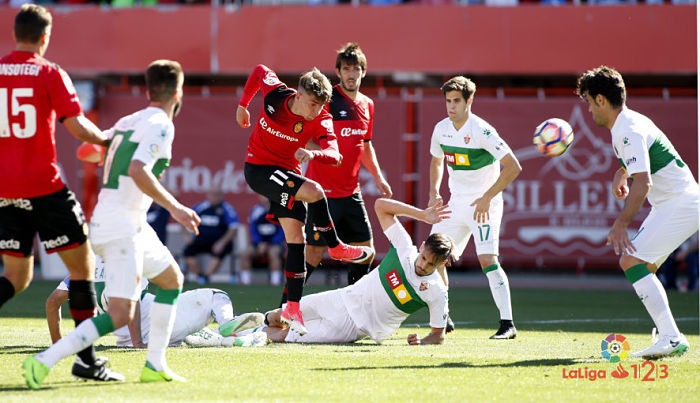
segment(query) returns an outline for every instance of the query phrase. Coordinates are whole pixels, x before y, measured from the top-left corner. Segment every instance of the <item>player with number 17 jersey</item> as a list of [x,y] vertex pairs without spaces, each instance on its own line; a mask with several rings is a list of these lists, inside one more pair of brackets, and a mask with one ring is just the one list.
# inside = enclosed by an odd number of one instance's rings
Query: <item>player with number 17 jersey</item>
[[0,60],[0,171],[3,175],[0,185],[0,197],[12,199],[38,197],[54,193],[66,187],[60,176],[55,147],[55,117],[61,120],[82,114],[82,110],[72,83],[67,74],[57,65],[52,63],[36,53],[25,51],[14,51]]

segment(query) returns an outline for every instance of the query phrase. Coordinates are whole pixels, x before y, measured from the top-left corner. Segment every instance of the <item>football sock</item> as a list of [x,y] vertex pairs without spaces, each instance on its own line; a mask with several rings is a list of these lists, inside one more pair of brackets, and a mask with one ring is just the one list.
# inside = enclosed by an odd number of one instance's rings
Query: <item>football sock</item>
[[288,244],[288,252],[284,270],[285,272],[286,282],[287,300],[290,301],[297,302],[301,299],[306,275],[305,268],[305,244]]
[[240,283],[243,285],[250,285],[251,281],[251,271],[249,270],[242,270],[240,273]]
[[371,267],[371,262],[369,263],[360,264],[358,263],[352,263],[349,265],[348,278],[348,286],[353,284],[370,271]]
[[639,298],[645,307],[655,324],[660,335],[675,337],[681,334],[676,324],[670,309],[666,293],[661,283],[656,276],[649,271],[645,264],[640,264],[632,267],[625,271],[625,275],[631,283]]
[[70,333],[51,346],[50,348],[36,355],[36,359],[51,368],[62,359],[85,349],[101,336],[111,332],[115,329],[111,317],[107,314],[103,314],[88,320],[84,320]]
[[318,266],[314,266],[307,262],[305,262],[306,273],[305,284],[307,283],[309,278],[314,271],[319,267],[320,267],[321,263],[318,264]]
[[324,239],[329,248],[333,248],[339,245],[340,241],[338,237],[329,212],[327,200],[324,196],[322,199],[312,203],[308,203],[309,218]]
[[[69,305],[70,311],[75,323],[76,328],[82,322],[87,319],[94,317],[96,313],[96,294],[93,281],[85,280],[75,280],[69,282]],[[94,364],[96,358],[94,348],[92,345],[77,353],[77,354],[85,364]]]
[[176,306],[178,298],[181,292],[181,288],[171,289],[161,289],[158,290],[151,307],[150,333],[147,354],[147,361],[155,371],[162,371],[167,368],[166,359],[166,351],[173,328],[176,314]]
[[274,286],[279,286],[281,283],[282,278],[282,274],[280,270],[278,270],[270,272],[270,284]]
[[512,320],[512,312],[510,292],[508,279],[503,269],[498,264],[494,264],[482,269],[486,275],[488,280],[492,295],[500,313],[500,319],[505,320]]
[[212,315],[214,316],[214,320],[220,325],[225,324],[229,322],[234,319],[233,307],[230,298],[227,293],[218,290],[214,292],[212,299]]
[[3,276],[4,277],[0,277],[0,308],[3,304],[14,296],[15,292],[14,286],[12,284],[7,278]]

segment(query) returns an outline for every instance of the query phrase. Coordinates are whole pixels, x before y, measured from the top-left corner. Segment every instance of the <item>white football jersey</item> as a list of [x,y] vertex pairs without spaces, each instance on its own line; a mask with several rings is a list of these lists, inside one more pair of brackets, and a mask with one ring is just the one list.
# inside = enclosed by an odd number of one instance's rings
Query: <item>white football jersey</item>
[[90,234],[92,242],[99,244],[135,235],[143,224],[147,226],[146,213],[153,200],[141,191],[128,173],[129,164],[134,160],[142,161],[158,178],[170,163],[174,133],[174,125],[164,110],[154,107],[148,107],[133,114],[122,118],[107,132],[110,142],[105,157],[102,185],[90,225]]
[[697,182],[688,168],[664,133],[647,117],[624,106],[611,129],[614,151],[619,161],[630,176],[640,172],[647,172],[651,174],[652,186],[646,197],[652,206],[674,198],[685,193],[697,194],[699,190]]
[[[351,318],[358,328],[367,333],[374,340],[379,343],[391,336],[410,315],[399,309],[391,299],[380,278],[380,269],[376,268],[352,285],[344,288],[341,294]],[[418,276],[415,271],[414,263],[419,254],[410,237],[401,224],[397,222],[384,232],[396,250],[408,284],[421,300],[427,304],[430,314],[430,326],[436,328],[445,328],[448,314],[448,295],[447,288],[439,275],[437,271],[427,276]],[[410,302],[411,297],[408,293],[400,294],[403,302]]]
[[[460,129],[456,130],[451,120],[446,118],[436,124],[431,139],[430,153],[433,157],[444,158],[448,168],[449,178],[449,188],[452,195],[465,196],[472,199],[480,197],[496,182],[500,173],[500,160],[512,151],[499,136],[496,130],[486,121],[471,112],[468,119]],[[496,197],[502,197],[500,193]]]

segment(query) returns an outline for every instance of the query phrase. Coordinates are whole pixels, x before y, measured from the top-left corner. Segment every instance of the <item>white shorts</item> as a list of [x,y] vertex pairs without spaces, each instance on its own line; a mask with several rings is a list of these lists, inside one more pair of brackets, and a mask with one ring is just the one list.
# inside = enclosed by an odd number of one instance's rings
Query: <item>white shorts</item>
[[477,255],[491,254],[495,255],[499,255],[499,239],[500,229],[503,213],[503,201],[501,197],[492,199],[489,211],[489,221],[479,224],[474,219],[475,206],[470,205],[474,199],[466,198],[462,198],[458,195],[452,195],[448,204],[452,212],[450,218],[432,226],[430,233],[442,233],[448,235],[454,240],[456,248],[454,252],[457,259],[461,256],[472,234],[474,234],[476,251]]
[[97,254],[101,255],[105,262],[105,287],[104,294],[109,298],[123,298],[135,301],[140,298],[141,290],[140,284],[142,276],[150,279],[160,274],[169,266],[178,267],[176,262],[168,250],[160,241],[150,225],[145,224],[134,237],[118,239],[102,244],[94,244],[93,248]]
[[642,224],[639,230],[632,238],[632,243],[637,251],[630,255],[648,263],[652,263],[659,267],[673,251],[698,230],[700,200],[697,194],[687,194],[680,197],[652,207],[651,211]]
[[340,343],[353,342],[368,335],[359,329],[352,320],[344,304],[340,289],[338,289],[301,297],[300,307],[308,333],[302,336],[290,330],[285,338],[285,342],[314,343]]

